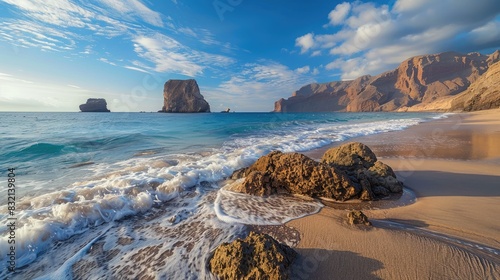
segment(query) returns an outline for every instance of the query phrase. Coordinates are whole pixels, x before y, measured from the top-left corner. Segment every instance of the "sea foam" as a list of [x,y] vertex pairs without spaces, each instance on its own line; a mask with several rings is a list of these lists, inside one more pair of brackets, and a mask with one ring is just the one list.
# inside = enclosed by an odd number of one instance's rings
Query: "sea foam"
[[[135,217],[153,212],[159,213],[158,224],[144,225],[154,228],[156,233],[146,238],[159,241],[161,228],[182,227],[196,228],[201,240],[183,239],[192,237],[170,234],[165,248],[181,243],[179,251],[168,251],[196,262],[199,254],[206,256],[214,246],[200,243],[229,240],[241,233],[241,224],[276,225],[320,210],[320,203],[313,201],[305,201],[292,197],[256,198],[223,190],[213,191],[219,188],[217,184],[232,174],[234,170],[248,166],[260,157],[275,149],[285,152],[305,151],[358,136],[403,129],[423,121],[417,117],[408,119],[375,121],[370,123],[354,121],[340,124],[320,123],[263,130],[259,134],[241,135],[229,138],[221,147],[195,152],[163,155],[144,158],[133,158],[111,164],[97,163],[85,167],[91,169],[94,176],[73,183],[65,189],[18,200],[18,228],[16,235],[17,264],[19,268],[34,262],[40,254],[51,250],[54,243],[66,240],[77,234],[92,231],[104,224],[122,221],[127,217]],[[7,252],[7,240],[6,215],[1,215],[0,238],[0,252]],[[163,271],[177,270],[175,262],[167,264]],[[108,233],[103,237],[107,245],[112,243]],[[174,275],[182,277],[191,275],[185,271]],[[135,234],[150,234],[138,229],[134,229]],[[137,251],[127,247],[130,257]],[[196,244],[188,247],[196,252],[190,253],[185,244]],[[5,264],[5,257],[1,254],[0,261]],[[6,213],[6,206],[1,206],[1,212]],[[207,237],[211,232],[217,232],[216,236]],[[194,196],[185,195],[197,190]],[[155,208],[162,208],[164,213],[158,212]],[[208,190],[212,195],[203,195]]]

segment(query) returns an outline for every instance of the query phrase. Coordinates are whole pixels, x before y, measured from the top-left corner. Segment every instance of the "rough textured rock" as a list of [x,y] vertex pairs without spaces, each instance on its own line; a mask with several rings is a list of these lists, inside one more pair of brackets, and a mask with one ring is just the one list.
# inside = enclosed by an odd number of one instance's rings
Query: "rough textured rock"
[[110,111],[107,107],[107,103],[105,99],[99,98],[89,98],[85,104],[80,104],[79,109],[83,112],[110,112]]
[[170,80],[165,83],[163,97],[164,95],[164,105],[161,112],[178,113],[193,113],[210,112],[210,107],[208,103],[201,94],[197,83],[193,78],[188,80]]
[[245,179],[243,183],[235,186],[232,190],[233,191],[262,196],[280,193],[298,194],[313,197],[323,197],[338,200],[346,200],[355,197],[360,193],[361,189],[360,185],[355,185],[343,172],[332,166],[315,161],[302,154],[296,153],[284,153],[275,151],[258,159],[254,164],[243,171],[238,169],[231,178],[235,179],[244,175]]
[[289,268],[296,256],[296,252],[288,246],[279,243],[268,235],[251,232],[248,237],[243,240],[238,239],[230,243],[225,243],[217,247],[213,255],[209,261],[209,269],[222,280],[229,279],[289,279]]
[[403,184],[397,180],[394,172],[391,167],[379,161],[369,147],[361,143],[355,142],[342,145],[338,147],[332,148],[325,152],[321,160],[322,163],[329,165],[345,172],[351,180],[357,187],[362,189],[359,199],[366,200],[371,200],[379,196],[385,196],[391,193],[397,193],[402,192]]
[[363,212],[358,210],[353,210],[355,211],[350,211],[347,215],[347,222],[351,225],[355,225],[362,224],[367,226],[371,226],[372,225],[368,218]]
[[464,92],[455,97],[451,103],[451,110],[456,110],[473,111],[497,108],[500,108],[500,61],[490,66],[490,67],[481,77],[471,84],[469,88]]
[[454,52],[447,52],[438,54],[413,57],[401,63],[398,68],[375,76],[363,76],[351,81],[343,81],[320,84],[313,84],[307,85],[295,92],[287,99],[281,99],[275,102],[275,112],[308,112],[331,111],[346,111],[350,112],[365,111],[386,111],[407,110],[416,105],[424,106],[444,97],[457,95],[465,90],[485,72],[489,67],[500,59],[499,51],[488,56],[477,53],[462,54]]

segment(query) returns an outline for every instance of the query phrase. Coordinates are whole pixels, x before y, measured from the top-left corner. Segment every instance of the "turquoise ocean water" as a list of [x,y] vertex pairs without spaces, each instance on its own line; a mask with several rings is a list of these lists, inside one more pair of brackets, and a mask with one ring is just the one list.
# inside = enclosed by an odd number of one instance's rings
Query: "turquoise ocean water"
[[[203,263],[215,243],[229,240],[241,233],[243,224],[277,224],[319,209],[316,203],[291,201],[255,201],[220,190],[225,178],[235,170],[250,165],[259,157],[273,150],[288,152],[306,151],[359,136],[404,129],[422,122],[442,117],[442,114],[388,113],[299,113],[295,114],[259,113],[164,114],[159,113],[0,113],[0,165],[5,194],[0,201],[0,261],[4,266],[7,262],[4,252],[8,252],[7,169],[15,167],[16,189],[16,260],[17,272],[11,277],[23,279],[27,276],[74,278],[75,262],[87,260],[90,246],[97,242],[110,246],[121,237],[137,235],[134,241],[120,249],[121,260],[110,259],[106,269],[97,265],[88,272],[108,278],[122,270],[129,256],[160,241],[173,252],[171,261],[147,271],[152,275],[162,275],[168,278],[210,278]],[[150,215],[155,216],[138,228],[129,224],[131,220]],[[254,206],[251,215],[238,207],[238,200]],[[180,231],[194,224],[199,229],[190,234]],[[161,235],[153,230],[159,223],[164,231]],[[206,231],[217,230],[218,235],[206,237]],[[273,207],[280,202],[289,212]],[[188,246],[174,246],[180,240]],[[192,266],[181,265],[188,259]],[[7,275],[3,268],[0,278]]]

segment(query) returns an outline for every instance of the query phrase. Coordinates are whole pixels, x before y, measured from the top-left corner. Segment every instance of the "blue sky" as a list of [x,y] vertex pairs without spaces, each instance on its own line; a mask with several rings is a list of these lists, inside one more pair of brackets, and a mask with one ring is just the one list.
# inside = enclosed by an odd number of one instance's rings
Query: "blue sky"
[[0,111],[78,111],[78,105],[93,97],[104,97],[112,111],[139,112],[161,110],[163,84],[169,79],[195,78],[214,112],[229,107],[236,111],[271,111],[276,100],[290,96],[293,91],[308,83],[352,79],[365,74],[377,74],[395,67],[406,58],[417,55],[452,50],[462,52],[476,51],[490,53],[500,47],[500,3],[496,0],[407,0],[346,2],[342,1],[244,0],[159,0],[108,0],[90,1],[68,0],[0,0]]

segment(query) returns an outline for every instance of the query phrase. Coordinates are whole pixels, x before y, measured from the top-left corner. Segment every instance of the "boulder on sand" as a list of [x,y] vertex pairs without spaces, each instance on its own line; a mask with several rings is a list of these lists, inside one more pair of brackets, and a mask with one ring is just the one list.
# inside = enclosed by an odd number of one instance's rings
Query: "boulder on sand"
[[356,185],[362,189],[359,199],[366,200],[372,200],[376,197],[385,196],[391,193],[400,193],[403,189],[403,184],[397,180],[396,176],[391,167],[377,160],[376,156],[367,145],[357,142],[352,142],[328,150],[322,157],[321,162],[328,165],[343,171],[352,181]]
[[230,243],[225,243],[217,247],[214,253],[209,260],[209,270],[222,280],[229,279],[289,279],[289,268],[296,257],[297,253],[287,245],[281,244],[268,235],[252,232],[244,239],[238,239]]
[[354,184],[343,172],[336,168],[323,163],[317,162],[302,154],[296,153],[283,153],[278,151],[274,151],[260,158],[252,165],[244,170],[237,170],[231,178],[246,177],[242,184],[236,185],[230,190],[254,195],[265,196],[280,193],[296,194],[314,197],[321,197],[339,200],[346,200],[357,196],[361,189]]
[[231,178],[236,179],[245,178],[241,184],[233,184],[230,189],[232,191],[261,196],[265,196],[282,193],[303,195],[311,197],[325,198],[344,201],[349,199],[356,198],[363,200],[373,200],[394,193],[401,193],[404,185],[397,180],[394,171],[387,165],[379,161],[370,148],[361,143],[349,143],[327,150],[320,163],[302,154],[296,153],[285,153],[274,151],[260,158],[250,167],[234,171]]

